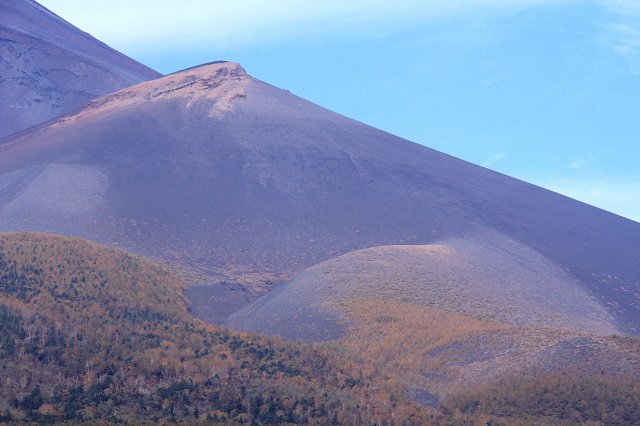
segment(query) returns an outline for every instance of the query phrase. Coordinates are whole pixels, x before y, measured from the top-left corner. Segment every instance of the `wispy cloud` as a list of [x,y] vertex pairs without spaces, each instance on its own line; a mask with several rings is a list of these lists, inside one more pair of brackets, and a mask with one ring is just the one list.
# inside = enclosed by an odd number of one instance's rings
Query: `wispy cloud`
[[499,153],[495,153],[482,162],[481,165],[485,167],[490,167],[492,166],[498,162],[506,158],[506,154],[502,153],[503,152],[497,152]]
[[613,51],[627,60],[632,67],[632,71],[636,74],[640,74],[640,1],[636,0],[599,0],[602,5],[612,16],[611,20],[604,25],[603,31],[600,35],[602,41],[611,47]]
[[[603,20],[601,39],[617,53],[631,61],[640,73],[640,0],[394,0],[327,0],[321,1],[277,0],[236,0],[232,1],[212,0],[110,0],[39,0],[47,7],[107,43],[129,52],[155,50],[202,49],[229,49],[249,45],[257,45],[300,37],[331,34],[344,34],[370,36],[405,30],[407,25],[428,23],[439,20],[490,15],[495,12],[501,15],[547,4],[598,4],[610,17]],[[364,28],[371,31],[358,31]]]
[[632,16],[640,17],[640,3],[636,0],[600,0],[601,5],[602,4],[610,10],[615,12],[621,15]]
[[584,169],[591,165],[593,163],[598,160],[598,157],[593,155],[586,155],[588,156],[583,156],[575,159],[569,162],[567,166],[571,169],[575,170],[579,170]]
[[[183,0],[179,2],[164,0],[112,0],[108,2],[101,0],[40,0],[44,5],[84,29],[90,30],[93,35],[117,46],[128,45],[177,48],[186,46],[193,47],[193,43],[205,43],[217,47],[224,47],[248,43],[257,43],[309,33],[325,33],[347,31],[355,25],[376,25],[377,31],[410,22],[420,22],[463,15],[470,15],[482,10],[494,9],[515,11],[542,4],[568,2],[572,0],[394,0],[326,0],[322,1],[274,0],[236,0],[232,1],[210,0]],[[379,26],[386,22],[391,26]]]
[[612,41],[614,51],[620,55],[628,59],[634,66],[634,71],[638,72],[638,65],[640,65],[640,28],[636,28],[629,25],[618,23],[620,24],[611,25],[609,28],[614,37]]
[[586,160],[582,159],[578,159],[578,160],[571,161],[568,165],[569,168],[574,169],[580,169],[584,168],[587,164],[588,163]]

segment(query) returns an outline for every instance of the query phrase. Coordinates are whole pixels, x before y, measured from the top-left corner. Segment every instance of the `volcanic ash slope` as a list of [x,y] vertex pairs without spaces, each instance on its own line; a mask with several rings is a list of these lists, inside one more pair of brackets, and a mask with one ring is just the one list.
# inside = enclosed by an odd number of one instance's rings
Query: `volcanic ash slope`
[[[7,231],[36,230],[81,236],[163,259],[207,276],[210,283],[221,280],[289,280],[312,265],[354,250],[383,245],[440,245],[449,240],[498,234],[545,258],[575,278],[627,331],[640,330],[640,224],[402,139],[337,114],[249,76],[238,63],[218,62],[192,68],[101,97],[79,112],[0,142],[0,228]],[[518,269],[518,245],[514,245],[513,267]]]
[[160,77],[160,74],[116,51],[77,28],[32,0],[0,0],[0,94],[0,138],[15,133],[86,106],[90,99],[143,81]]

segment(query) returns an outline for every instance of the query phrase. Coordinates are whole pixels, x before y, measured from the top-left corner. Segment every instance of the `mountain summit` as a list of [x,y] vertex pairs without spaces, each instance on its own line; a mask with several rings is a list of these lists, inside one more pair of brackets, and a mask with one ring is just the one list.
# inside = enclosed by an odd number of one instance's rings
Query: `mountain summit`
[[117,110],[126,109],[141,103],[154,102],[164,102],[174,99],[188,100],[187,108],[199,101],[207,99],[214,101],[209,116],[215,116],[232,107],[231,100],[244,98],[245,93],[242,87],[243,81],[249,78],[245,71],[239,64],[225,61],[217,61],[197,67],[191,68],[171,74],[157,81],[155,80],[140,84],[105,96],[90,102],[88,108],[72,116],[67,120],[73,120],[95,114],[102,114],[110,110]]
[[0,222],[1,230],[36,230],[82,236],[157,257],[218,279],[290,279],[310,265],[365,247],[400,244],[431,244],[456,238],[472,239],[490,250],[507,251],[516,243],[518,251],[494,258],[518,263],[521,271],[534,267],[537,272],[529,276],[523,272],[518,285],[538,288],[546,264],[555,277],[562,271],[579,286],[607,310],[617,328],[637,333],[640,327],[640,224],[405,140],[347,118],[253,78],[236,63],[219,61],[139,84],[99,98],[81,111],[5,140],[0,144]]
[[70,24],[32,0],[0,0],[0,50],[2,59],[0,66],[0,138],[85,106],[90,99],[139,82],[159,77],[160,74],[116,51]]

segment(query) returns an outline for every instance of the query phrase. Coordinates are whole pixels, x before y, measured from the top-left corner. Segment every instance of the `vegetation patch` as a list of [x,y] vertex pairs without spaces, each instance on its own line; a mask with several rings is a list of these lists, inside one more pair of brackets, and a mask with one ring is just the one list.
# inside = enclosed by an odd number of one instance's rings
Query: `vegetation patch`
[[381,371],[396,376],[410,389],[427,389],[442,388],[442,380],[455,373],[441,360],[428,356],[430,352],[468,337],[495,330],[506,329],[503,325],[479,320],[468,316],[449,313],[437,309],[404,302],[386,301],[371,298],[367,299],[347,299],[340,304],[353,326],[348,335],[330,346],[339,348],[359,363],[368,366],[370,371]]
[[41,424],[67,422],[150,423],[183,422],[273,424],[382,424],[383,419],[395,418],[406,424],[423,424],[427,414],[406,400],[402,386],[377,374],[366,374],[349,360],[343,360],[327,349],[269,337],[237,333],[204,323],[190,316],[183,293],[187,280],[178,273],[147,259],[78,239],[38,234],[4,234],[0,238],[0,355],[2,362],[0,381],[0,421],[11,423],[34,423]]
[[452,424],[472,424],[483,421],[487,424],[498,425],[537,425],[541,424],[558,425],[574,425],[578,424],[599,425],[631,425],[640,424],[640,381],[632,378],[587,376],[566,373],[564,374],[549,374],[537,377],[529,375],[505,378],[492,385],[464,392],[447,400],[441,412],[443,416],[440,420]]

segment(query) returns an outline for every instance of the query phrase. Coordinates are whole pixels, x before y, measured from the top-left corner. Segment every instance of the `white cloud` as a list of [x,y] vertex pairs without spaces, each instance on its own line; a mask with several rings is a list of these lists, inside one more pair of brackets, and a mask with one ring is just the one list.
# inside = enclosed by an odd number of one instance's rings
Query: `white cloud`
[[550,182],[539,184],[544,187],[570,197],[601,208],[636,221],[640,222],[640,182],[619,182],[608,179],[575,180],[569,179],[560,179]]
[[570,169],[577,170],[585,169],[593,163],[598,160],[598,156],[589,155],[587,156],[578,158],[568,163],[568,165],[567,165]]
[[630,59],[637,59],[640,52],[640,28],[636,28],[626,24],[616,24],[609,27],[610,30],[615,37],[613,40],[613,47],[615,52]]
[[[256,43],[312,33],[325,33],[349,31],[353,26],[385,23],[400,26],[404,23],[425,21],[474,13],[485,9],[516,10],[541,4],[569,2],[574,0],[448,0],[327,0],[321,1],[277,0],[236,0],[232,1],[210,0],[163,0],[112,0],[108,2],[101,0],[41,0],[41,3],[67,20],[117,48],[137,46],[148,48],[166,47],[170,48],[193,47],[194,43],[208,44],[214,47],[226,47],[249,43]],[[377,25],[377,31],[383,31],[390,26]]]
[[631,16],[640,16],[640,3],[636,0],[600,0],[601,5],[602,4],[610,10],[622,15]]
[[499,153],[495,153],[482,162],[481,165],[485,167],[489,167],[502,160],[506,158],[506,154],[505,154],[501,152],[497,152]]
[[640,1],[636,0],[600,0],[600,2],[607,11],[613,16],[610,22],[604,25],[604,29],[600,36],[602,41],[611,48],[614,52],[623,57],[628,61],[634,74],[640,74]]
[[587,161],[583,159],[579,159],[573,161],[568,164],[568,167],[572,169],[580,169],[584,168],[587,164]]
[[133,53],[152,50],[205,49],[229,49],[312,35],[341,34],[375,36],[405,29],[407,25],[427,23],[439,19],[482,16],[484,12],[516,12],[527,8],[548,4],[596,4],[609,13],[604,22],[600,39],[617,53],[633,61],[635,69],[640,70],[640,2],[640,0],[369,0],[334,0],[312,1],[290,0],[182,0],[178,2],[174,0],[39,0],[42,4],[72,23],[118,49]]

